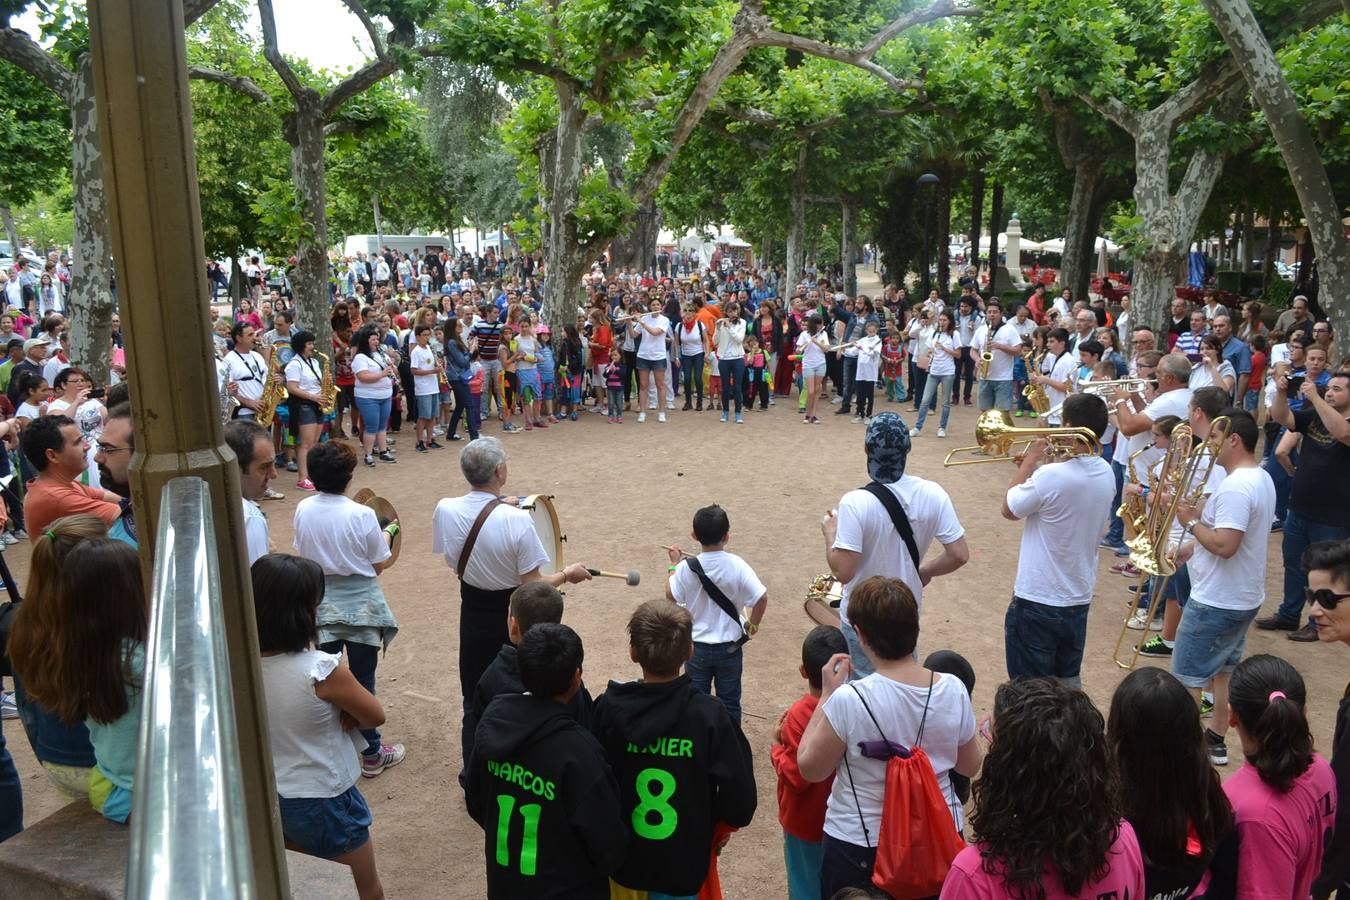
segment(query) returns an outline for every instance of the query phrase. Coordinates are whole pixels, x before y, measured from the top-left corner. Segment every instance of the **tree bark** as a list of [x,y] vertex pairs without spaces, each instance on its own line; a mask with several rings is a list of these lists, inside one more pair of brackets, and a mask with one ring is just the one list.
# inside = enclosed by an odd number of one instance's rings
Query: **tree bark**
[[1263,290],[1268,289],[1273,280],[1277,276],[1275,264],[1280,247],[1282,234],[1282,223],[1279,218],[1279,207],[1273,200],[1267,213],[1267,233],[1266,244],[1262,259],[1262,278]]
[[789,218],[786,246],[786,296],[790,296],[802,279],[804,264],[806,186],[809,152],[809,142],[804,141],[799,148],[797,166],[791,182]]
[[114,299],[112,292],[112,268],[103,165],[94,92],[93,66],[89,54],[85,53],[77,61],[71,95],[72,139],[73,233],[74,241],[70,289],[66,304],[70,325],[72,362],[88,370],[96,385],[109,381],[111,327]]
[[19,251],[19,237],[16,224],[11,210],[8,205],[0,205],[0,219],[3,223],[7,238],[10,243],[10,255],[17,260]]
[[936,285],[941,297],[949,297],[951,292],[950,247],[952,192],[951,178],[953,177],[951,167],[944,162],[938,169],[940,181],[937,187],[933,241],[933,248],[936,264]]
[[841,244],[840,255],[843,278],[843,292],[852,297],[856,297],[858,290],[855,262],[857,246],[856,235],[856,227],[857,209],[855,201],[845,198],[841,200]]
[[[1350,244],[1341,221],[1341,211],[1311,131],[1279,63],[1246,0],[1202,0],[1234,58],[1277,143],[1304,214],[1319,261],[1318,272],[1319,304],[1328,316],[1343,323],[1350,314]],[[1341,327],[1334,332],[1339,356],[1350,354],[1350,329]]]
[[971,217],[968,238],[971,243],[971,255],[967,265],[974,266],[978,278],[980,263],[979,241],[981,236],[982,220],[984,208],[985,173],[982,168],[977,168],[972,175],[971,206]]
[[319,92],[305,89],[295,100],[294,109],[285,117],[285,136],[291,147],[291,174],[300,204],[302,224],[297,245],[298,264],[292,279],[298,318],[309,325],[316,336],[316,346],[320,352],[327,352],[332,338],[327,288],[329,271],[327,251],[324,112]]
[[989,283],[988,287],[990,295],[996,295],[996,272],[999,262],[999,253],[997,245],[997,236],[1003,228],[1003,209],[1004,187],[1002,183],[995,182],[992,192],[989,234],[990,238],[989,261]]
[[1245,204],[1241,215],[1241,238],[1240,245],[1242,257],[1239,270],[1248,275],[1252,271],[1254,247],[1254,212],[1250,204]]
[[576,213],[580,190],[583,134],[586,116],[580,95],[572,86],[559,82],[557,86],[559,102],[559,120],[548,152],[541,155],[541,162],[551,162],[549,166],[540,165],[548,224],[548,240],[544,249],[547,275],[542,312],[544,320],[558,329],[575,320],[580,284],[586,269],[589,243],[579,235]]
[[1092,212],[1100,194],[1105,180],[1105,162],[1101,157],[1093,155],[1077,155],[1072,166],[1074,177],[1064,236],[1064,248],[1059,279],[1061,286],[1071,288],[1075,300],[1086,298],[1095,261],[1095,244],[1097,221],[1093,219]]

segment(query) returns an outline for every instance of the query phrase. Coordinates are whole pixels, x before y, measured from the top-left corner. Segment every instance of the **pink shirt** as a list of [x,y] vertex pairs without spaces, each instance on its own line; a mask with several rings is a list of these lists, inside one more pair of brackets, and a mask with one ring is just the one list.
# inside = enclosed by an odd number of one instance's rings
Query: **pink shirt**
[[1222,785],[1233,809],[1240,848],[1236,895],[1239,900],[1270,900],[1309,896],[1311,885],[1321,867],[1324,848],[1329,840],[1335,820],[1337,800],[1334,776],[1327,762],[1315,754],[1313,763],[1294,783],[1289,792],[1282,794],[1263,782],[1254,766],[1245,765]]
[[[1108,870],[1100,880],[1086,884],[1074,896],[1064,890],[1056,873],[1047,871],[1041,882],[1047,900],[1075,900],[1079,898],[1117,898],[1121,900],[1144,897],[1144,866],[1135,834],[1129,823],[1122,819],[1117,840],[1108,853]],[[980,845],[969,845],[958,854],[946,879],[940,896],[942,900],[1004,900],[1008,895],[1001,872],[991,875],[984,871]]]

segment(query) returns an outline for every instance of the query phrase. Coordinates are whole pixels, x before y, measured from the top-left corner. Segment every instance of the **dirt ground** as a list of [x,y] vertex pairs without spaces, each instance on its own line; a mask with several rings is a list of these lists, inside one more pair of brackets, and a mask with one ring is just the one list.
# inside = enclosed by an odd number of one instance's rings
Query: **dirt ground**
[[[822,426],[803,426],[791,405],[781,402],[767,411],[747,414],[745,425],[721,425],[715,413],[673,412],[668,423],[610,425],[598,414],[542,432],[504,436],[510,457],[509,492],[553,494],[566,536],[566,560],[617,571],[640,570],[640,588],[607,578],[568,588],[565,621],[580,633],[586,648],[586,682],[597,695],[608,680],[638,677],[628,657],[623,623],[640,600],[662,597],[667,558],[658,545],[679,542],[688,548],[692,511],[713,501],[724,505],[732,520],[730,549],[746,558],[768,587],[769,605],[762,632],[745,647],[744,728],[755,752],[760,807],[753,824],[735,836],[720,860],[727,898],[781,898],[786,892],[770,750],[772,725],[806,685],[797,675],[801,640],[812,625],[801,608],[811,578],[826,570],[819,519],[847,491],[866,483],[862,427],[827,412]],[[381,580],[402,628],[378,672],[379,694],[387,712],[386,739],[407,745],[407,762],[360,786],[371,804],[379,870],[390,898],[476,898],[484,896],[483,834],[467,815],[458,785],[460,700],[457,694],[457,585],[450,568],[430,550],[430,516],[438,499],[466,492],[453,448],[416,455],[406,428],[397,446],[400,462],[370,470],[358,466],[353,491],[369,485],[395,503],[406,531],[401,560]],[[952,409],[948,439],[938,439],[933,424],[915,444],[908,471],[940,482],[950,492],[972,550],[971,563],[925,589],[921,650],[955,649],[973,661],[979,680],[974,697],[977,718],[989,713],[994,689],[1004,676],[1001,624],[1015,574],[1021,525],[1003,521],[998,510],[1012,468],[1007,463],[944,469],[941,460],[951,448],[971,442],[976,413],[972,407]],[[1329,749],[1336,705],[1350,661],[1343,648],[1290,643],[1282,634],[1252,631],[1247,652],[1274,652],[1292,661],[1307,678],[1314,735],[1320,747]],[[1126,605],[1126,580],[1109,572],[1112,557],[1103,554],[1082,676],[1085,688],[1104,711],[1123,672],[1110,659]],[[28,822],[34,822],[63,805],[31,756],[16,721],[5,728],[22,777]],[[276,484],[287,499],[264,503],[276,547],[289,549],[293,506],[303,496],[283,474]],[[1266,613],[1278,603],[1282,571],[1278,535],[1270,540]],[[21,585],[27,569],[27,545],[5,549]],[[1230,734],[1230,773],[1238,768],[1239,748]],[[877,407],[895,409],[912,422],[909,404]],[[495,421],[486,433],[502,435]]]

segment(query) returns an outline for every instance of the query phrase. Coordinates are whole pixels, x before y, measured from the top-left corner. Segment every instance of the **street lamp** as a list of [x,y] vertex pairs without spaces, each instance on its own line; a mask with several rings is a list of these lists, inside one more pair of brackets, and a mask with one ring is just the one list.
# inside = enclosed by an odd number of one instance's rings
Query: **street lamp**
[[927,300],[931,289],[930,262],[931,219],[933,195],[940,180],[938,176],[929,172],[920,175],[916,181],[919,193],[923,202],[923,255],[921,280],[923,301]]

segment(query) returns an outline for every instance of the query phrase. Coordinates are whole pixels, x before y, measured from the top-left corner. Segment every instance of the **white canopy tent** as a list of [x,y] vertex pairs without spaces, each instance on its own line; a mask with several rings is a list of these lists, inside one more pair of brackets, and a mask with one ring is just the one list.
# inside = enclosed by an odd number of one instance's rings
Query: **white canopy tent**
[[[1062,254],[1065,248],[1065,239],[1061,237],[1042,242],[1040,246],[1043,252]],[[1112,255],[1120,250],[1119,246],[1108,239],[1098,236],[1095,241],[1094,248],[1097,253],[1105,252]]]
[[[1045,248],[1041,243],[1022,237],[1020,240],[1020,247],[1022,252],[1035,252],[1040,251]],[[999,233],[997,236],[998,243],[997,244],[999,251],[1005,251],[1007,246],[1007,233]],[[981,253],[988,253],[990,244],[989,236],[985,235],[980,238],[979,244]]]

